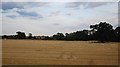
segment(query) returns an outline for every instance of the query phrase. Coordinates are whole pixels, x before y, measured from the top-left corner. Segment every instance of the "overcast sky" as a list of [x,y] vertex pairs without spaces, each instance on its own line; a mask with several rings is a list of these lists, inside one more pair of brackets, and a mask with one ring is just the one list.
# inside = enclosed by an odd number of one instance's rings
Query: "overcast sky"
[[118,3],[116,2],[3,2],[2,4],[2,8],[0,12],[1,15],[2,13],[2,34],[15,34],[16,31],[22,31],[27,33],[25,34],[31,33],[34,35],[52,35],[58,32],[66,33],[67,32],[72,32],[81,30],[86,29],[91,29],[88,27],[92,24],[97,24],[102,21],[105,21],[111,24],[115,27],[119,26],[118,25]]

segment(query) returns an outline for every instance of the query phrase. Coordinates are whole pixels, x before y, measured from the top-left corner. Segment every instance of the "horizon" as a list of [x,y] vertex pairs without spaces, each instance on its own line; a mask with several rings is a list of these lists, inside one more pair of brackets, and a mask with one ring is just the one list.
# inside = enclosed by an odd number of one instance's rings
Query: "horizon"
[[60,2],[62,3],[58,2],[23,2],[24,3],[16,2],[2,2],[2,8],[0,14],[2,14],[2,35],[5,34],[16,34],[17,31],[25,32],[26,34],[31,33],[34,35],[45,35],[50,36],[59,32],[64,33],[62,34],[78,31],[85,29],[89,30],[90,29],[89,26],[93,24],[97,24],[102,21],[106,21],[108,23],[112,24],[114,29],[115,28],[118,26],[118,3],[116,2]]
[[[17,33],[15,33],[19,31],[19,32],[24,32],[26,36],[29,36],[29,33],[30,33],[34,36],[53,36],[53,35],[58,33],[62,33],[63,32],[58,32],[51,35],[34,35],[34,33],[30,32],[28,32],[27,31],[27,35],[25,31],[20,31],[19,30],[14,33],[15,34],[0,34],[0,36],[8,35],[7,36],[18,34]],[[81,29],[83,30],[79,30],[68,32],[63,33],[65,36],[65,33],[72,33],[78,31],[89,30],[90,31],[92,29]],[[115,28],[113,26],[114,31],[117,27]],[[118,27],[119,27],[119,26],[118,25]]]

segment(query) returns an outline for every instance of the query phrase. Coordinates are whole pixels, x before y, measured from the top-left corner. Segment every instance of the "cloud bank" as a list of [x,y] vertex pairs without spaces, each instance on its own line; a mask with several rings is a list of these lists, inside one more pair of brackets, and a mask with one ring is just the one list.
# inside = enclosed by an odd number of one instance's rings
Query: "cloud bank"
[[3,29],[2,33],[5,34],[15,34],[16,31],[25,31],[27,34],[32,31],[33,35],[52,35],[58,32],[66,33],[67,32],[73,32],[79,30],[85,29],[89,29],[89,25],[99,23],[100,21],[104,21],[108,22],[114,26],[115,27],[117,27],[118,20],[117,15],[118,17],[118,3],[114,2],[22,2],[24,3],[18,2],[5,2],[0,4],[2,4],[1,12],[0,12],[2,15],[2,23]]

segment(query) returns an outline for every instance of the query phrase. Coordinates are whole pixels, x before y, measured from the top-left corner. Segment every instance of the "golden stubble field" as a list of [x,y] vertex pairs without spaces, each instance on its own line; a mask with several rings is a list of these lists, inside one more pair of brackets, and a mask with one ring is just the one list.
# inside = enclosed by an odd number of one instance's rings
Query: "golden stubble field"
[[2,61],[3,65],[11,64],[14,65],[47,65],[118,65],[118,43],[113,43],[115,42],[109,43],[92,43],[89,41],[62,41],[38,40],[2,40]]

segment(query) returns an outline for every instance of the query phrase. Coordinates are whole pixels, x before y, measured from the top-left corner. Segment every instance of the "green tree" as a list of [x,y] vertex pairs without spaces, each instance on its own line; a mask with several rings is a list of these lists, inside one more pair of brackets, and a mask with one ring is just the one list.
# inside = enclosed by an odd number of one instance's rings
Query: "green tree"
[[120,26],[116,28],[115,31],[116,36],[116,40],[120,42]]
[[15,32],[17,33],[16,37],[18,38],[16,39],[26,39],[26,36],[24,32],[23,32],[17,31],[19,32]]
[[34,38],[32,36],[32,32],[31,34],[30,32],[28,38],[30,39]]
[[110,41],[112,40],[114,36],[114,32],[113,27],[111,24],[104,22],[100,22],[99,24],[91,25],[90,26],[91,29],[95,31],[95,35],[94,33],[96,39],[101,42]]
[[52,36],[54,37],[51,37],[55,40],[63,40],[64,36],[63,33],[58,33]]

